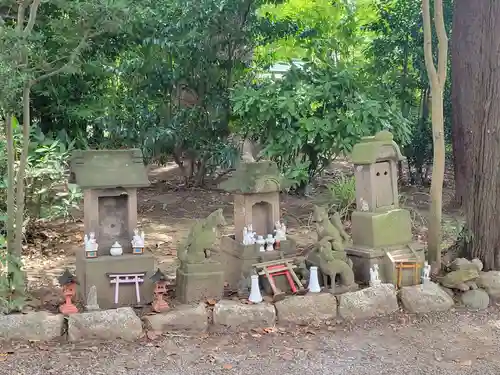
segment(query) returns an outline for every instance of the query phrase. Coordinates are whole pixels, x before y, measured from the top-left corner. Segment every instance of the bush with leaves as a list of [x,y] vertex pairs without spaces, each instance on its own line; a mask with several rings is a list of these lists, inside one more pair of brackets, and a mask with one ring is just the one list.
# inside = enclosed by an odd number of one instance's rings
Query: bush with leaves
[[[70,216],[73,209],[78,209],[82,194],[76,185],[67,184],[68,168],[68,162],[73,143],[66,143],[59,139],[47,137],[37,128],[32,128],[29,147],[29,151],[25,179],[25,227],[30,227],[39,220],[50,220]],[[7,172],[6,143],[5,139],[0,137],[0,213],[6,213],[7,180],[6,176]],[[16,158],[16,169],[22,145],[22,134],[16,121],[14,127],[14,147]]]
[[382,95],[365,80],[359,70],[352,67],[336,64],[332,59],[307,64],[302,68],[292,67],[281,80],[271,81],[256,81],[241,85],[234,90],[232,98],[234,112],[239,118],[239,131],[252,138],[259,140],[265,147],[265,154],[277,162],[287,177],[295,181],[296,185],[303,187],[322,171],[335,157],[349,153],[354,144],[359,141],[362,136],[371,135],[380,130],[385,129],[392,131],[397,139],[404,144],[408,141],[409,129],[407,121],[401,116],[401,112],[394,101]]
[[355,178],[352,176],[347,176],[343,173],[339,179],[327,185],[329,210],[332,211],[338,212],[343,220],[349,220],[352,212],[355,207],[356,196],[355,183]]
[[24,277],[21,270],[21,260],[7,253],[5,238],[0,235],[0,314],[7,314],[12,312],[21,311],[25,304],[26,298],[24,282]]

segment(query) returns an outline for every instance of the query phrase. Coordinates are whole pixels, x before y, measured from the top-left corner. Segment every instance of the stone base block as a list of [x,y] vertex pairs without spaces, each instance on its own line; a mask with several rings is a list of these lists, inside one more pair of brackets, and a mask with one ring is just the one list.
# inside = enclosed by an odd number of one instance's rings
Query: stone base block
[[266,303],[254,304],[244,304],[238,301],[221,300],[215,305],[213,313],[213,320],[216,328],[225,328],[234,331],[256,328],[263,328],[275,326],[276,314],[275,307],[271,304]]
[[411,219],[409,211],[404,209],[395,209],[385,212],[365,212],[355,211],[352,215],[352,240],[355,245],[379,248],[396,244],[405,244],[412,241],[411,223]]
[[61,314],[51,314],[44,311],[38,312],[31,312],[27,314],[22,314],[0,315],[0,340],[23,340],[46,341],[60,337],[63,333],[64,316]]
[[[375,264],[379,264],[379,277],[383,283],[391,283],[396,285],[397,281],[397,272],[393,263],[388,255],[395,255],[392,257],[399,260],[408,259],[419,259],[421,270],[423,266],[425,258],[424,253],[424,245],[416,243],[412,243],[405,246],[394,246],[381,249],[369,248],[355,246],[344,249],[353,263],[353,269],[356,282],[363,284],[368,285],[370,280],[370,268]],[[409,269],[404,269],[402,272],[402,281],[401,286],[407,286],[416,284],[414,271]]]
[[454,301],[439,285],[429,281],[423,284],[413,286],[403,287],[400,292],[400,299],[404,308],[411,313],[425,313],[446,311],[454,306]]
[[146,327],[156,332],[180,331],[199,332],[205,332],[208,327],[208,315],[204,303],[201,303],[195,306],[185,305],[179,306],[160,314],[148,315],[142,317]]
[[367,288],[356,292],[352,292],[343,294],[338,297],[339,301],[339,314],[342,318],[350,320],[372,318],[395,313],[399,308],[397,300],[396,290],[392,284],[381,284],[380,286]]
[[303,325],[314,324],[320,324],[335,319],[337,314],[337,301],[336,297],[328,293],[311,294],[311,293],[304,296],[297,296],[289,297],[284,300],[277,302],[275,305],[277,312],[278,322],[281,324],[299,324]]
[[107,340],[124,339],[122,340],[133,341],[139,338],[142,333],[142,323],[140,319],[130,307],[125,307],[117,309],[91,312],[79,314],[72,314],[68,316],[68,337],[69,341],[74,341],[98,339]]
[[221,264],[217,263],[209,263],[205,264],[185,264],[178,268],[176,272],[176,297],[180,302],[185,304],[203,301],[207,299],[221,299],[224,291],[224,273]]
[[[145,252],[141,255],[125,254],[118,256],[103,256],[89,259],[85,258],[83,252],[77,253],[76,266],[76,275],[80,284],[78,290],[79,298],[86,304],[86,299],[89,291],[93,284],[96,286],[98,303],[101,309],[107,309],[125,306],[132,306],[148,304],[152,302],[154,285],[150,278],[155,271],[155,260],[153,255],[149,252]],[[137,303],[135,284],[120,284],[118,304],[114,304],[115,294],[115,285],[110,283],[110,279],[107,274],[120,273],[138,273],[145,272],[144,281],[140,284],[140,304]]]
[[296,256],[296,244],[294,240],[289,238],[285,241],[281,241],[279,250],[264,252],[259,252],[259,245],[250,245],[246,246],[236,241],[233,236],[226,236],[222,238],[220,251],[214,256],[220,263],[225,265],[224,272],[224,279],[228,284],[230,289],[237,290],[238,284],[243,273],[249,274],[252,269],[252,264],[280,259],[282,254],[286,258]]

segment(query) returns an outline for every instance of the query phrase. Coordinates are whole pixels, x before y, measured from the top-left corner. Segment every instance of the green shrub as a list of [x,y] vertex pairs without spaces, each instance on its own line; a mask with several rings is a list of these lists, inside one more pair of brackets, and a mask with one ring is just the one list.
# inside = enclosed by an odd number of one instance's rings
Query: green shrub
[[[36,221],[47,220],[70,216],[72,211],[77,208],[83,195],[76,185],[67,184],[68,170],[68,163],[73,144],[49,137],[45,137],[38,128],[34,128],[31,134],[25,178],[25,226],[31,227]],[[0,137],[0,216],[4,216],[7,209],[6,205],[7,197],[7,166],[6,141],[4,137]],[[22,136],[21,131],[17,125],[14,129],[15,170],[17,170],[19,157],[22,145]]]
[[327,186],[329,194],[330,211],[335,211],[339,213],[342,219],[346,220],[350,218],[352,212],[355,207],[355,178],[351,176],[347,176],[343,174],[341,178],[332,183]]
[[265,154],[277,162],[285,175],[300,185],[308,184],[329,165],[336,156],[349,154],[352,148],[363,136],[372,135],[381,129],[391,130],[397,140],[408,142],[409,124],[402,116],[397,103],[384,95],[383,90],[371,86],[357,68],[336,64],[328,59],[325,61],[305,64],[302,68],[293,67],[279,80],[256,80],[239,85],[233,92],[232,101],[238,131],[244,135],[259,141],[264,147]]
[[7,251],[4,237],[0,235],[0,314],[7,314],[12,312],[21,311],[25,304],[26,298],[24,282],[24,277],[21,270],[21,264],[20,260],[10,255]]

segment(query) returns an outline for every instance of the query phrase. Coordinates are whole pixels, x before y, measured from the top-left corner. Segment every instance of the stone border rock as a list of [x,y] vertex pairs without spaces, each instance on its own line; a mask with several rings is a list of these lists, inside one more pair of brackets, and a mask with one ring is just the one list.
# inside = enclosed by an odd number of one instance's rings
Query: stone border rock
[[[114,339],[135,340],[143,335],[143,325],[146,330],[160,332],[184,331],[194,333],[203,333],[210,329],[234,331],[272,327],[277,324],[284,325],[296,324],[303,325],[314,325],[329,324],[336,319],[357,320],[373,318],[393,313],[399,310],[398,293],[392,284],[383,284],[377,287],[372,287],[335,296],[328,293],[308,294],[304,296],[291,296],[276,303],[246,304],[239,301],[221,300],[212,307],[207,307],[204,303],[193,305],[183,305],[171,309],[161,314],[147,315],[140,319],[130,307],[74,314],[67,316],[42,312],[33,312],[26,314],[0,315],[0,340],[22,340],[47,341],[63,337],[69,341],[81,341],[93,339],[116,340]],[[425,284],[401,288],[399,292],[402,308],[411,313],[424,313],[448,310],[454,306],[454,301],[442,287],[434,283],[430,282]],[[466,307],[478,309],[487,307],[488,298],[484,294],[494,297],[499,295],[500,285],[496,287],[496,281],[500,282],[500,272],[487,274],[477,283],[486,290],[462,295],[461,301]]]

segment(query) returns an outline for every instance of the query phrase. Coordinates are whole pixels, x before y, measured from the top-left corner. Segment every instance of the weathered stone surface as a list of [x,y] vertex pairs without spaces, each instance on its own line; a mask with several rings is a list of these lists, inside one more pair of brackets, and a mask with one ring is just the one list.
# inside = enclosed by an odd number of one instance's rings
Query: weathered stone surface
[[453,298],[455,293],[454,292],[452,289],[441,286],[441,290],[442,289],[452,298]]
[[479,270],[475,267],[471,267],[469,268],[460,269],[451,272],[444,276],[440,281],[442,285],[449,288],[462,290],[465,291],[469,289],[469,288],[465,283],[469,281],[474,280],[479,276]]
[[471,265],[471,262],[465,258],[456,258],[450,263],[449,268],[450,270],[455,271],[460,269],[467,268]]
[[298,324],[321,323],[335,318],[337,314],[337,300],[331,293],[320,293],[318,294],[308,294],[304,296],[293,296],[278,302],[275,305],[277,311],[278,323],[293,323]]
[[481,310],[486,309],[489,305],[490,299],[488,293],[481,289],[471,290],[466,292],[462,294],[460,299],[463,305],[469,308],[476,310]]
[[208,327],[208,315],[204,304],[199,304],[195,306],[182,305],[160,314],[150,315],[143,317],[146,327],[151,330],[160,332],[165,331],[173,331],[178,330],[200,332],[206,331]]
[[274,326],[276,319],[276,314],[274,306],[266,303],[254,304],[244,304],[238,301],[232,301],[224,300],[217,303],[214,308],[213,315],[214,326],[223,326],[235,330],[253,328],[260,328]]
[[132,341],[140,337],[142,333],[142,324],[139,318],[130,307],[123,307],[117,309],[83,313],[81,314],[72,314],[68,316],[68,335],[70,341],[75,341],[93,339],[113,340],[118,338],[130,341]]
[[471,260],[471,263],[475,265],[478,270],[478,271],[482,271],[483,267],[483,264],[481,260],[477,258],[475,258]]
[[26,340],[47,341],[58,337],[62,335],[64,316],[60,314],[55,315],[45,312],[32,312],[27,314],[0,315],[0,340]]
[[400,298],[404,308],[411,313],[426,313],[436,311],[445,311],[450,309],[455,303],[448,293],[441,288],[438,284],[431,282],[426,282],[426,283],[419,285],[403,287],[400,292]]
[[477,285],[485,290],[491,298],[498,299],[500,298],[500,271],[491,271],[487,272],[481,272],[478,279],[476,281]]
[[367,288],[359,291],[347,293],[338,296],[339,300],[339,314],[342,318],[349,319],[365,319],[392,313],[398,310],[398,306],[395,287],[391,284],[381,284],[380,286]]

